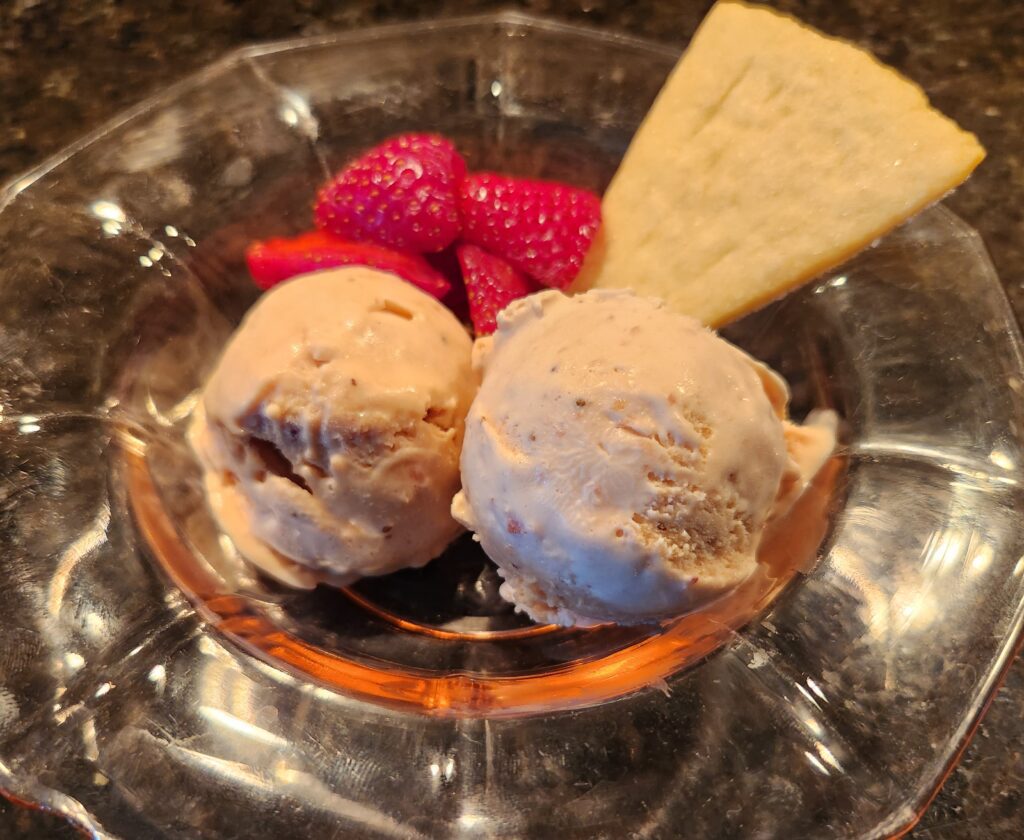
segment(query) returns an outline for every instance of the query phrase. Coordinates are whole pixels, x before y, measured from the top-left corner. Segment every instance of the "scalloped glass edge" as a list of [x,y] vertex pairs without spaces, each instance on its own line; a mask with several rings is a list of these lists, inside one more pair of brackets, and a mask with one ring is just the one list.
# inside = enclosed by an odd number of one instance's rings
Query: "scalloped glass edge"
[[[916,797],[909,797],[901,809],[892,812],[888,821],[879,825],[872,838],[898,838],[910,833],[920,821],[937,796],[965,753],[1016,658],[1024,649],[1024,597],[1018,601],[1008,632],[1004,635],[997,654],[987,672],[981,695],[984,699],[961,723],[954,737],[949,739],[947,749],[936,762],[939,769],[930,788],[920,791]],[[941,212],[959,229],[965,241],[969,241],[971,250],[993,284],[1003,309],[1010,315],[1011,331],[1008,337],[1013,348],[1017,371],[1024,371],[1024,336],[1005,289],[1002,285],[980,233],[963,219],[940,202],[920,212]]]

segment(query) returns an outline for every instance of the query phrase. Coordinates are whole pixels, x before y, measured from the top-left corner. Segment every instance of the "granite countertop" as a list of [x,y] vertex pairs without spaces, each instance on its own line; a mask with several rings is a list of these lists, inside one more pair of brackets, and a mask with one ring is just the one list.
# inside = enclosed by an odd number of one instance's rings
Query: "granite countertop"
[[[374,23],[470,13],[517,5],[486,0],[353,0],[341,4],[317,0],[276,0],[272,4],[239,0],[8,0],[0,5],[0,180],[5,181],[143,97],[240,44],[342,30]],[[938,107],[979,135],[990,156],[974,177],[948,201],[953,210],[981,231],[1019,319],[1024,313],[1024,114],[1024,19],[1017,4],[994,0],[939,0],[913,4],[882,0],[777,0],[774,4],[831,33],[857,41],[922,84]],[[962,761],[910,837],[935,840],[1024,836],[1024,663],[1017,660]],[[710,5],[706,0],[576,0],[532,0],[517,7],[551,17],[618,30],[680,46]],[[54,818],[18,809],[0,799],[0,837],[22,838],[78,836]]]

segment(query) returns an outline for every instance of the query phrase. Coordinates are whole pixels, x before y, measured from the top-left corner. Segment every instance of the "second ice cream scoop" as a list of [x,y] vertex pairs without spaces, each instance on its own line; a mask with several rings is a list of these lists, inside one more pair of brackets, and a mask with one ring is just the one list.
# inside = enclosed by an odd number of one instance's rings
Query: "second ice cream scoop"
[[501,593],[536,620],[564,624],[651,621],[684,612],[735,587],[756,569],[756,550],[765,522],[791,503],[833,448],[832,428],[802,427],[791,455],[785,419],[786,384],[773,372],[692,319],[669,311],[662,303],[625,292],[594,291],[571,298],[549,291],[515,302],[500,315],[497,334],[476,344],[484,379],[468,416],[462,458],[463,489],[453,503],[453,516],[474,531],[505,579]]

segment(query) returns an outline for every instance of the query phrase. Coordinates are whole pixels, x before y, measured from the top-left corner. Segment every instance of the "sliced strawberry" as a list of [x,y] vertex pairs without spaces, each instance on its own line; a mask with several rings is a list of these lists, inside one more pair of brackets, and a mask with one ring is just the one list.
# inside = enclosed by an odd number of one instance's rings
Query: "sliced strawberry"
[[544,285],[561,289],[569,285],[578,273],[601,222],[600,199],[591,192],[556,182],[515,178],[492,173],[474,173],[465,178],[460,189],[460,210],[463,222],[463,238],[500,257]]
[[374,242],[401,250],[422,253],[439,251],[454,241],[460,231],[457,191],[466,171],[465,163],[449,139],[433,134],[402,134],[378,145],[342,169],[319,193],[314,209],[317,228],[351,240]]
[[512,265],[472,244],[464,244],[457,247],[457,254],[462,270],[468,301],[471,321],[477,336],[494,333],[498,313],[514,300],[525,296],[536,290],[536,286]]
[[344,265],[364,265],[393,273],[440,300],[451,291],[451,284],[420,256],[404,254],[374,244],[350,242],[319,231],[313,231],[290,238],[278,238],[254,242],[246,249],[246,261],[253,280],[261,289],[267,289],[280,282],[296,275]]

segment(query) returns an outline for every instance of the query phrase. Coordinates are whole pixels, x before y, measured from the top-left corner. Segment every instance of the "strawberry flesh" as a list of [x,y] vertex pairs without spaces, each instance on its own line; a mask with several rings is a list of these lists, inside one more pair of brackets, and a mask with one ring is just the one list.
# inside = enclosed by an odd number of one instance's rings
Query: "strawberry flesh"
[[451,142],[440,135],[411,133],[397,136],[378,145],[347,165],[319,192],[314,208],[316,227],[349,240],[373,242],[403,251],[426,253],[440,251],[453,242],[460,233],[461,224],[458,212],[458,188],[466,173],[466,164]]
[[514,300],[525,296],[536,290],[536,286],[518,270],[507,262],[475,245],[464,244],[457,246],[457,254],[462,271],[468,302],[470,318],[477,336],[486,335],[494,332],[498,313]]
[[493,173],[482,172],[468,175],[461,183],[459,205],[463,226],[463,239],[496,255],[545,286],[563,289],[575,279],[601,223],[600,198],[591,192],[556,182],[511,177]]
[[374,244],[347,241],[320,231],[302,233],[292,238],[276,238],[252,243],[246,250],[246,261],[253,280],[261,289],[268,289],[280,282],[294,276],[324,269],[348,265],[363,265],[392,273],[409,282],[436,298],[441,299],[451,292],[451,283],[420,256],[400,253]]

